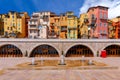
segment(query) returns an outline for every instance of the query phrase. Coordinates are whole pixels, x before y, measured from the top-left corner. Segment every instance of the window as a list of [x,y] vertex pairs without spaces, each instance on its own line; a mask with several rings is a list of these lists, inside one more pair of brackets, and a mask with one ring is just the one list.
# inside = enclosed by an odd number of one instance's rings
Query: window
[[20,23],[18,23],[19,28],[20,27]]
[[102,13],[100,11],[100,18],[102,18]]
[[9,30],[9,26],[7,29]]
[[12,26],[11,29],[12,31]]
[[32,30],[30,30],[30,33],[32,33]]
[[15,26],[14,22],[13,25],[14,26]]
[[94,13],[93,15],[92,13],[91,18],[94,19],[95,17]]
[[104,19],[107,19],[107,15],[105,13],[104,15]]
[[100,30],[100,33],[102,33],[102,30]]
[[102,23],[100,23],[100,26],[102,26]]
[[106,23],[104,23],[104,27],[106,27]]
[[12,15],[12,18],[14,18],[14,15]]
[[104,30],[104,33],[106,33],[106,30]]

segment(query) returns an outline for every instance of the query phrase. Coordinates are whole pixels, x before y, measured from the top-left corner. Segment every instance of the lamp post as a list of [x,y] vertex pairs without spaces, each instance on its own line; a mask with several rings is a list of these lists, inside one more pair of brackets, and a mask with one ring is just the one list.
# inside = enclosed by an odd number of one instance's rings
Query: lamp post
[[88,40],[90,37],[90,32],[91,28],[92,27],[88,26]]

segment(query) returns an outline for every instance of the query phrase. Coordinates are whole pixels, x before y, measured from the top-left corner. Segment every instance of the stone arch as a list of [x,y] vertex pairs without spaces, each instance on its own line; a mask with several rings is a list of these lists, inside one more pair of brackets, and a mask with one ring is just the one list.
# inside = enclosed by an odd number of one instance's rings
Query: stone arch
[[66,56],[68,51],[72,48],[76,46],[83,46],[87,48],[91,51],[93,56],[95,56],[95,52],[92,47],[86,44],[74,44],[70,46],[65,50],[65,54],[64,55]]
[[120,57],[120,44],[114,43],[115,44],[111,44],[113,43],[109,44],[103,48],[102,49],[102,50],[106,50],[107,56],[108,57]]
[[0,45],[0,57],[23,57],[24,56],[21,50],[22,49],[19,49],[16,45],[12,44],[4,44]]
[[107,47],[112,45],[116,45],[120,46],[120,43],[111,43],[107,44],[103,45],[103,46],[100,50],[102,51],[103,50]]
[[[59,57],[59,53],[58,49],[56,49],[53,45],[45,44],[42,44],[38,45],[32,49],[32,50],[29,55],[29,57],[35,57],[36,54],[38,58],[39,57],[42,56],[45,57],[44,55],[46,55],[46,57]],[[54,50],[54,51],[53,52],[53,50]]]

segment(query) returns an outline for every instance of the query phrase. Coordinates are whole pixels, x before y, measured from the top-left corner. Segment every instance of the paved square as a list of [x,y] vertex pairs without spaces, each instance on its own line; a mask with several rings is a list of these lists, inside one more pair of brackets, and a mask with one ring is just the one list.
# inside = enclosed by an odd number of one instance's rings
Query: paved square
[[30,62],[32,60],[29,58],[0,58],[0,69],[3,70],[3,74],[0,74],[0,80],[120,80],[120,58],[114,58],[110,57],[112,58],[88,58],[94,60],[101,62],[103,62],[111,66],[116,66],[119,68],[115,69],[97,69],[83,70],[71,69],[55,70],[26,70],[28,69],[24,70],[8,70],[7,68],[13,67],[18,64],[26,62]]

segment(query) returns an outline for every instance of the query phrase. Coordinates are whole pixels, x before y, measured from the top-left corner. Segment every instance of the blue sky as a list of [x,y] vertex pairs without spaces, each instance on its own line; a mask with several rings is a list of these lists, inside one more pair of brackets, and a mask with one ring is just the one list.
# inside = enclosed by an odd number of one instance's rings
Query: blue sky
[[30,16],[33,12],[44,11],[50,11],[54,12],[58,14],[63,13],[67,11],[72,11],[76,14],[75,15],[79,16],[79,14],[87,12],[87,11],[89,7],[98,6],[98,5],[100,6],[104,6],[109,7],[108,13],[108,17],[110,18],[114,18],[118,16],[120,16],[120,0],[0,0],[0,14],[2,13],[6,13],[11,10],[19,12],[23,12],[25,11],[29,13]]
[[43,11],[51,11],[57,13],[57,14],[62,13],[68,11],[73,11],[75,14],[76,15],[78,16],[80,11],[80,7],[82,7],[84,2],[84,0],[0,0],[0,13],[6,13],[11,10],[20,12],[27,11],[31,16],[32,12]]

